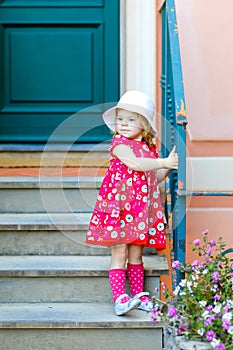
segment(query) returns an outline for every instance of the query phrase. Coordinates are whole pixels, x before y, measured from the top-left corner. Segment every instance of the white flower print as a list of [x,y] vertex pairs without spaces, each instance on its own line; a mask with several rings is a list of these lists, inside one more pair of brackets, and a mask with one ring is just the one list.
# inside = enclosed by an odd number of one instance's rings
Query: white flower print
[[144,240],[145,238],[145,234],[140,234],[139,238],[141,239],[139,240]]
[[112,231],[111,234],[111,238],[117,238],[118,234],[116,231]]
[[133,216],[129,214],[127,215],[126,216],[126,221],[128,222],[132,222],[133,220]]
[[120,177],[120,173],[118,171],[115,175],[115,180],[120,180],[121,178]]
[[149,230],[149,234],[153,236],[154,235],[156,234],[156,229],[154,228],[150,228]]
[[154,192],[153,195],[154,198],[157,199],[158,199],[158,192]]
[[122,201],[126,200],[126,196],[125,195],[121,195],[121,199]]
[[145,224],[144,222],[140,222],[138,225],[138,229],[140,230],[144,230],[146,225]]
[[99,218],[95,215],[94,215],[91,221],[94,225],[98,225],[99,221]]
[[157,228],[160,232],[161,231],[164,229],[164,224],[163,223],[159,223],[157,226]]
[[131,205],[127,202],[125,205],[125,209],[128,211],[130,211],[131,207]]
[[149,151],[149,149],[147,145],[145,143],[142,147],[144,150]]
[[118,192],[115,196],[115,200],[118,201],[120,200],[120,194]]
[[114,209],[113,209],[111,215],[111,217],[115,217],[115,218],[119,217],[119,211]]
[[162,211],[158,211],[157,214],[157,216],[160,220],[163,216],[163,215]]
[[132,186],[132,178],[128,178],[130,179],[126,179],[128,180],[126,182],[128,186]]
[[147,193],[147,185],[144,184],[141,188],[141,190],[143,193]]
[[121,220],[120,225],[121,228],[125,227],[125,221],[123,220]]

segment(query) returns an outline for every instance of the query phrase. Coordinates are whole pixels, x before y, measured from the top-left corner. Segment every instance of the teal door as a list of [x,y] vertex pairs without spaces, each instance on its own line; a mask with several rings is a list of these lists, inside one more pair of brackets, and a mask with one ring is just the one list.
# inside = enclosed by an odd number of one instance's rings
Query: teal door
[[[77,142],[100,142],[110,137],[109,132],[102,122],[103,103],[114,102],[119,98],[119,0],[2,0],[0,6],[0,142],[47,142],[52,134],[59,126],[64,125],[63,131],[56,134],[52,141],[59,142],[72,142],[77,133]],[[83,111],[76,114],[75,118],[68,119],[77,111]],[[97,106],[89,111],[88,106]]]

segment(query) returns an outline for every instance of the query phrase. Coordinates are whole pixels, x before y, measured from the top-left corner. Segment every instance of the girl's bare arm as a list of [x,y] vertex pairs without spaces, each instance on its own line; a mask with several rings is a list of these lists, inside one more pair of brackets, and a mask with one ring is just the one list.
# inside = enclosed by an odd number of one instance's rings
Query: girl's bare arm
[[156,176],[158,183],[161,183],[168,175],[171,169],[158,169],[156,172]]
[[178,156],[176,152],[175,147],[173,149],[167,158],[152,158],[136,157],[131,148],[125,145],[119,145],[114,148],[113,153],[116,157],[120,159],[125,165],[134,170],[141,171],[146,171],[162,169],[177,169],[178,167]]

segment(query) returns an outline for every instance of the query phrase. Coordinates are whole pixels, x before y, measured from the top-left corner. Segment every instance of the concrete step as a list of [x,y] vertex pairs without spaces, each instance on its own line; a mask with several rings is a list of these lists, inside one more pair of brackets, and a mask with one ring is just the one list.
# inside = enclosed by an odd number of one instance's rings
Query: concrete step
[[1,349],[8,350],[23,350],[27,349],[40,350],[72,350],[76,349],[81,350],[127,350],[131,349],[138,350],[152,350],[150,349],[162,350],[162,324],[153,325],[149,314],[138,310],[134,310],[124,316],[115,316],[112,303],[81,303],[77,304],[71,303],[22,303],[18,304],[0,304],[0,327]]
[[[106,256],[0,256],[0,288],[1,302],[7,303],[12,302],[96,302],[111,302],[112,298],[108,276],[108,272],[110,261],[110,257]],[[161,255],[144,256],[145,276],[145,289],[154,296],[155,288],[159,288],[159,276],[168,274],[168,266],[165,256]]]
[[[95,246],[85,244],[86,235],[91,215],[91,213],[8,213],[0,213],[0,236],[1,240],[0,249],[0,255],[110,255],[110,249],[105,247]],[[147,248],[143,251],[148,254],[156,253],[154,249]]]
[[12,213],[8,214],[2,213],[0,216],[0,234],[1,240],[0,251],[0,255],[86,255],[101,255],[110,254],[110,250],[107,248],[97,246],[85,245],[86,234],[91,214],[92,213],[47,213],[34,213],[26,214]]
[[93,210],[102,180],[102,177],[85,176],[75,177],[67,177],[58,176],[54,177],[0,177],[0,213],[40,213],[51,212],[60,213],[81,212],[89,212]]

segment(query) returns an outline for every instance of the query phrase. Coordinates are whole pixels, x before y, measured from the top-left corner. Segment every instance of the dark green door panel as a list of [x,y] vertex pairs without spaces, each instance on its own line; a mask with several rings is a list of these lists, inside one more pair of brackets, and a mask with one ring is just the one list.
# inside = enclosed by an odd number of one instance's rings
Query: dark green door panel
[[[73,142],[74,127],[73,123],[66,122],[71,115],[88,107],[116,101],[119,97],[119,0],[104,1],[100,0],[65,1],[59,0],[38,1],[28,0],[22,1],[9,0],[0,2],[0,57],[1,63],[0,78],[0,142],[46,142],[57,127],[64,124],[64,130],[61,137],[55,136],[54,141]],[[75,118],[75,128],[83,132],[77,136],[77,142],[99,142],[109,138],[109,131],[102,124],[102,108],[97,107],[95,113],[88,113],[82,112],[82,116]]]

